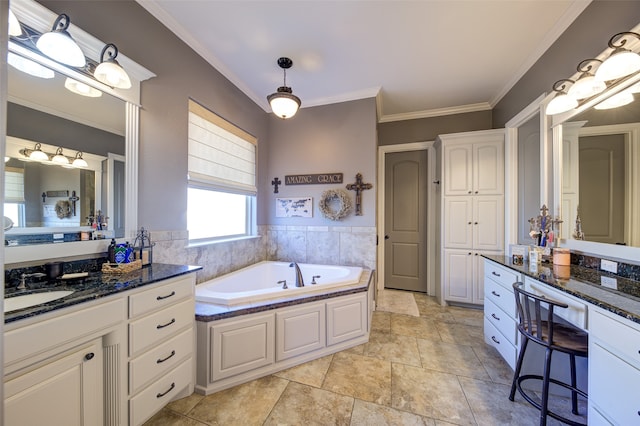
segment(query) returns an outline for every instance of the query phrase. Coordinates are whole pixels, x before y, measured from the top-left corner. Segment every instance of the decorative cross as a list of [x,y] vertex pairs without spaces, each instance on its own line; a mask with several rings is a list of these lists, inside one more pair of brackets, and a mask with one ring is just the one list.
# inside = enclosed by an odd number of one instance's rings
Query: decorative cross
[[79,201],[79,197],[76,194],[76,190],[72,191],[72,195],[69,199],[70,202],[71,200],[73,212],[73,216],[76,216],[76,202]]
[[280,181],[278,177],[275,177],[274,180],[273,179],[271,183],[274,187],[274,193],[279,193],[278,186],[282,184],[281,179]]
[[373,188],[371,183],[362,183],[362,174],[357,172],[356,177],[356,183],[346,185],[346,189],[356,191],[356,208],[355,215],[362,216],[361,205],[361,191],[366,190]]
[[546,217],[549,210],[545,204],[543,204],[540,210],[542,214],[541,216],[544,217]]

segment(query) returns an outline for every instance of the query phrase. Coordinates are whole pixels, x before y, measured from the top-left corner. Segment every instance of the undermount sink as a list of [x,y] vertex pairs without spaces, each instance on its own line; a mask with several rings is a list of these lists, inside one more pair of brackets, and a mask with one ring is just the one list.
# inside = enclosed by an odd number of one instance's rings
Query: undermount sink
[[25,308],[42,304],[65,297],[73,293],[73,290],[58,290],[60,291],[43,292],[24,295],[9,297],[4,299],[4,311],[5,313]]

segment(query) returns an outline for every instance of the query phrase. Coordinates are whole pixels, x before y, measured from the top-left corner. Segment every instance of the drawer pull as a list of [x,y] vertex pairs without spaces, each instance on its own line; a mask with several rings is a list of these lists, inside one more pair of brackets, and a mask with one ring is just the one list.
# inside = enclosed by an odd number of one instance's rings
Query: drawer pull
[[172,350],[171,354],[169,355],[165,358],[159,359],[157,360],[157,364],[163,363],[164,362],[168,360],[174,356],[175,356],[176,352],[175,350]]
[[494,271],[492,271],[492,275],[499,277],[502,275]]
[[169,326],[175,323],[176,321],[176,319],[174,317],[171,321],[165,324],[157,325],[157,329],[161,329]]
[[161,398],[166,395],[170,392],[175,388],[175,382],[173,382],[168,390],[162,393],[158,393],[156,396],[157,398]]
[[88,361],[94,358],[94,356],[95,356],[93,352],[91,352],[86,354],[85,354],[84,358],[87,362]]
[[491,338],[495,343],[500,344],[500,341],[495,338],[495,336],[491,336]]
[[163,300],[171,297],[175,295],[176,293],[177,292],[173,291],[171,293],[165,296],[157,296],[157,301]]
[[495,315],[495,313],[492,313],[491,316],[495,319],[499,321],[500,321],[500,318]]
[[493,291],[491,292],[494,296],[499,297],[501,297],[500,294],[496,293],[495,290],[491,290]]

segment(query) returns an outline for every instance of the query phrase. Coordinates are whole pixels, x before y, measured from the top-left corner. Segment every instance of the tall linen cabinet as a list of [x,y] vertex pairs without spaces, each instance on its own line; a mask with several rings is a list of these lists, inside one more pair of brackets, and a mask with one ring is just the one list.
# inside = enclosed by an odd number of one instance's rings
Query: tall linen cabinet
[[438,164],[437,170],[439,185],[439,234],[437,240],[439,251],[438,273],[440,280],[440,286],[438,294],[441,303],[449,302],[465,304],[483,305],[484,299],[482,254],[503,254],[504,247],[504,129],[438,135],[435,146]]

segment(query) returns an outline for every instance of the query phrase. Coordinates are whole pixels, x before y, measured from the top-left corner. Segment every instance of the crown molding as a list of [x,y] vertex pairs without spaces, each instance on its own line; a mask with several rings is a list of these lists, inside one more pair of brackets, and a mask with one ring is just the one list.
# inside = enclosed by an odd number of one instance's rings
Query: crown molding
[[460,106],[440,108],[420,111],[386,115],[381,115],[380,112],[378,121],[379,123],[400,121],[436,117],[457,114],[491,110],[492,106],[487,102],[483,102],[481,103],[469,104]]
[[374,87],[341,94],[340,95],[318,98],[311,100],[303,100],[303,107],[310,107],[326,105],[357,100],[371,98],[377,98],[381,90],[381,87]]

